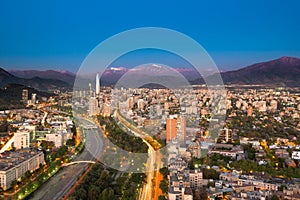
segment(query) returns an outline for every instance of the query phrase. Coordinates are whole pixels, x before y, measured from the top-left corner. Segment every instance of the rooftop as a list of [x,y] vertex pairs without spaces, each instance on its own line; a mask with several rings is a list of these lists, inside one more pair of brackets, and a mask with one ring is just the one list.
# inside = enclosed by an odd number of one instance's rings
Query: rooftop
[[41,153],[41,151],[36,151],[29,148],[25,148],[27,149],[23,149],[15,151],[7,151],[3,153],[0,154],[0,171],[4,171],[8,170],[13,167]]

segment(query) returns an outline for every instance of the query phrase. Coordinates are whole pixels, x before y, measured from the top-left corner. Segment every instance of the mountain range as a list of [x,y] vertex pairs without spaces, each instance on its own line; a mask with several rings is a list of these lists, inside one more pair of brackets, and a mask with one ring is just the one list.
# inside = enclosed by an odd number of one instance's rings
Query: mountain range
[[[250,85],[277,86],[285,86],[296,87],[300,86],[300,59],[293,57],[289,57],[285,56],[274,60],[258,63],[236,70],[221,72],[220,74],[223,80],[224,84],[229,85]],[[115,68],[110,68],[105,71],[102,76],[102,80],[107,83],[115,84],[124,74],[133,69],[121,68],[117,68],[113,67]],[[174,69],[180,73],[192,84],[206,84],[196,69],[179,68]],[[165,69],[160,67],[156,65],[150,67],[148,66],[133,70],[139,70],[139,73],[135,72],[137,75],[139,74],[143,75],[147,73],[154,73],[161,74],[165,73]],[[206,77],[207,80],[215,78],[216,74],[213,74]]]
[[9,70],[8,72],[13,75],[17,77],[28,79],[31,79],[37,77],[44,79],[57,79],[64,82],[68,83],[69,85],[73,85],[76,75],[73,73],[68,71],[62,70],[58,71],[52,70],[47,70],[43,71],[39,70]]
[[51,91],[59,89],[62,90],[67,90],[71,88],[72,88],[71,85],[64,81],[56,79],[44,78],[45,77],[42,78],[38,76],[33,73],[31,78],[22,78],[14,75],[6,71],[2,68],[0,68],[0,89],[8,84],[18,84],[37,89],[37,90],[44,91]]
[[265,62],[258,63],[242,68],[238,70],[230,71],[221,73],[222,78],[224,83],[228,85],[231,84],[242,84],[247,85],[256,84],[274,86],[300,86],[300,59],[292,57],[285,57],[287,56],[277,59]]
[[[255,64],[236,70],[224,72],[221,72],[224,84],[229,85],[255,85],[278,86],[300,86],[300,59],[286,56],[273,60]],[[46,91],[58,89],[65,90],[71,90],[76,76],[75,74],[67,71],[61,71],[49,70],[45,71],[35,70],[14,70],[6,71],[0,67],[0,88],[10,83],[14,83],[19,84],[39,90]],[[101,85],[114,85],[122,76],[128,72],[133,72],[137,75],[144,75],[148,73],[164,74],[164,77],[170,78],[164,68],[158,65],[153,65],[133,69],[129,69],[122,67],[113,67],[106,69],[101,78]],[[176,68],[175,71],[179,72],[192,84],[203,84],[205,83],[196,70],[184,68]],[[95,78],[87,78],[86,83],[90,82],[94,83]],[[207,77],[207,79],[213,79],[215,75],[214,74]]]

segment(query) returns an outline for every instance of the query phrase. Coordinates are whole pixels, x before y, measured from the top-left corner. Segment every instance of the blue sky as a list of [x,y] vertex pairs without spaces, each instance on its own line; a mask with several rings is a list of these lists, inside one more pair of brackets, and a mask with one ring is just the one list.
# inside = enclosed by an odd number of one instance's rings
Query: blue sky
[[285,1],[274,0],[270,1],[255,0],[249,1],[174,1],[108,1],[104,3],[100,1],[16,1],[1,1],[0,6],[0,66],[6,69],[65,69],[75,72],[89,52],[100,42],[113,35],[129,29],[149,26],[170,28],[181,32],[191,37],[197,41],[204,47],[214,60],[219,68],[223,70],[238,68],[257,62],[273,59],[283,56],[293,56],[300,57],[300,18],[298,12],[300,5],[300,1],[295,0]]

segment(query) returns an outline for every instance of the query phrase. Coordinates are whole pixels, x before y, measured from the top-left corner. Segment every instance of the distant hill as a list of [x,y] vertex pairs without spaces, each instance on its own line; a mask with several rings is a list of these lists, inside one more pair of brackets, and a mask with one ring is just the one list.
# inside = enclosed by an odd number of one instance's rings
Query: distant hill
[[58,71],[54,70],[47,70],[43,71],[39,70],[9,70],[8,72],[13,75],[21,78],[30,79],[37,77],[44,79],[55,79],[68,83],[69,85],[73,85],[76,76],[74,73],[67,71],[62,70]]
[[49,98],[51,96],[55,96],[55,94],[46,92],[42,92],[32,88],[24,86],[25,85],[16,84],[12,83],[14,84],[8,84],[0,88],[0,110],[10,108],[8,109],[14,108],[18,108],[23,107],[23,103],[20,101],[22,97],[22,91],[23,89],[27,89],[28,91],[28,96],[30,100],[32,93],[36,93],[37,95],[37,99],[42,99],[40,98],[45,97]]
[[[236,85],[255,85],[278,86],[300,86],[300,59],[286,56],[273,60],[255,64],[236,70],[224,72],[221,72],[224,84],[229,85],[233,84]],[[48,70],[44,71],[36,70],[12,70],[8,72],[0,68],[0,87],[2,87],[6,84],[11,83],[16,83],[28,86],[40,90],[47,91],[55,89],[72,89],[72,88],[76,75],[67,71],[62,71]],[[144,67],[129,69],[122,67],[112,67],[106,69],[101,78],[101,85],[115,85],[122,76],[128,72],[133,72],[137,76],[144,76],[148,74],[155,73],[161,76],[164,75],[165,79],[172,79],[173,77],[165,71],[165,69],[158,65],[149,66],[145,65]],[[184,68],[177,68],[174,70],[182,75],[192,84],[205,84],[205,82],[196,70]],[[77,78],[77,80],[83,88],[87,88],[89,83],[94,84],[96,75],[91,74],[86,77]],[[207,76],[207,79],[213,79],[215,75]]]
[[[300,59],[292,57],[281,57],[281,58],[265,62],[255,64],[242,68],[238,70],[230,71],[221,73],[221,75],[225,84],[245,84],[243,85],[257,84],[273,86],[300,86]],[[212,76],[208,78],[214,78]]]
[[[292,57],[285,56],[278,59],[273,60],[265,62],[255,64],[236,70],[224,72],[221,72],[221,76],[225,85],[253,85],[276,86],[300,86],[300,59]],[[133,69],[119,68],[112,68],[106,70],[102,77],[105,83],[109,82],[111,84],[115,84],[122,75]],[[177,68],[176,71],[180,73],[192,84],[205,84],[204,80],[200,76],[196,70],[180,68]],[[164,71],[157,67],[151,68],[147,67],[138,69],[140,72],[137,73],[137,75],[147,73],[147,70],[154,70],[158,74],[164,73]],[[214,79],[215,75],[211,75],[207,77],[207,80]]]
[[[204,82],[202,78],[199,80],[196,78],[200,77],[199,73],[196,71],[192,69],[184,68],[174,68],[172,73],[168,69],[168,68],[155,64],[151,64],[153,65],[145,65],[138,68],[129,69],[122,67],[115,67],[107,68],[102,75],[101,80],[101,85],[112,85],[116,84],[121,77],[128,72],[135,76],[143,77],[144,76],[156,74],[165,79],[172,79],[177,75],[173,73],[176,72],[184,77],[193,84],[199,84]],[[156,85],[157,84],[150,84],[146,86],[152,87]]]
[[58,80],[59,79],[42,78],[34,75],[33,77],[29,78],[21,78],[13,75],[6,71],[2,68],[0,68],[0,88],[8,84],[18,84],[37,89],[37,90],[44,91],[48,91],[60,89],[61,90],[70,90],[72,87],[72,85],[64,81]]

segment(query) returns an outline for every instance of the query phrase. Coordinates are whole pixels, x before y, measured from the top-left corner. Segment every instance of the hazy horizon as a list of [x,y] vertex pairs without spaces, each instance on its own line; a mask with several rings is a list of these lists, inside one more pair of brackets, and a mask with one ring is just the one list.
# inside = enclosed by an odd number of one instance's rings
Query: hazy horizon
[[112,36],[125,30],[142,27],[162,27],[175,30],[187,35],[202,45],[215,62],[221,71],[236,69],[255,63],[274,59],[284,56],[300,57],[300,35],[299,19],[297,15],[300,2],[294,1],[284,2],[277,0],[275,1],[257,1],[245,2],[241,1],[231,2],[176,2],[166,2],[154,1],[142,4],[138,1],[129,4],[125,2],[100,2],[96,1],[88,2],[75,1],[69,2],[56,1],[46,2],[35,1],[17,2],[6,1],[1,3],[2,12],[0,14],[1,18],[0,22],[2,30],[0,34],[0,66],[8,70],[15,69],[36,69],[43,70],[47,69],[77,71],[84,59],[99,43]]
[[[107,69],[114,68],[125,68],[130,69],[138,66],[141,65],[152,63],[167,65],[166,63],[156,62],[143,62],[140,58],[136,60],[135,60],[129,64],[125,65],[119,64],[125,61],[126,62],[131,58],[133,57],[129,56],[129,59],[125,56],[125,58],[121,57],[114,62],[109,66],[108,65]],[[13,68],[2,66],[0,64],[0,68],[2,68],[7,71],[29,71],[33,70],[40,71],[46,71],[50,70],[63,72],[76,74],[79,69],[79,66],[76,71],[70,70],[66,68],[54,68],[56,67],[48,68],[35,67],[29,68],[31,67],[25,68],[19,68],[17,67]],[[300,59],[300,55],[299,57],[286,55],[283,55],[272,59],[257,61],[259,62],[249,62],[251,63],[244,66],[223,69],[217,66],[221,72],[231,71],[238,70],[251,65],[263,62],[267,62],[269,61],[278,59],[282,57],[292,57]],[[188,63],[184,63],[188,65],[180,65],[186,61],[181,61],[176,63],[175,61],[178,61],[178,59],[174,59],[176,60],[170,62],[175,64],[173,65],[169,65],[167,66],[169,66],[175,69],[194,69],[192,65]]]

